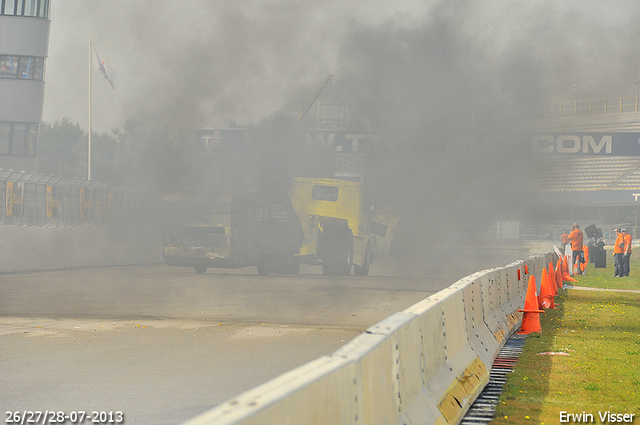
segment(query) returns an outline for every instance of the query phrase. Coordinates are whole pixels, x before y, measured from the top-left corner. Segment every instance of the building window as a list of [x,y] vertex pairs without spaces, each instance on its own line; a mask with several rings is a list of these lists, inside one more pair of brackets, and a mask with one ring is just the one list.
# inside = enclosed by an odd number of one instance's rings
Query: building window
[[31,1],[27,0],[26,2],[25,0],[24,11],[24,16],[37,16],[37,1],[35,1],[31,0]]
[[49,16],[49,0],[42,0],[39,2],[38,9],[38,14],[37,16],[41,18],[48,18]]
[[24,155],[29,156],[35,156],[36,154],[37,139],[38,131],[38,124],[30,123],[27,130],[26,135],[26,142],[24,148]]
[[4,155],[9,154],[9,150],[11,141],[11,123],[6,123],[0,122],[0,155]]
[[314,185],[312,191],[312,199],[316,200],[336,202],[338,200],[339,188],[332,186],[328,186]]
[[36,156],[38,128],[38,123],[20,123],[0,122],[0,155]]
[[15,1],[11,0],[0,0],[1,1],[3,2],[2,14],[7,15],[14,15],[15,13]]
[[49,18],[49,4],[50,0],[0,0],[0,15],[6,15],[21,16],[43,18]]
[[22,123],[14,123],[14,128],[11,155],[24,155],[24,148],[26,136],[27,136],[28,124]]
[[0,55],[0,78],[6,78],[13,79],[17,78],[22,79],[30,79],[42,81],[44,76],[44,58],[38,57],[16,56]]

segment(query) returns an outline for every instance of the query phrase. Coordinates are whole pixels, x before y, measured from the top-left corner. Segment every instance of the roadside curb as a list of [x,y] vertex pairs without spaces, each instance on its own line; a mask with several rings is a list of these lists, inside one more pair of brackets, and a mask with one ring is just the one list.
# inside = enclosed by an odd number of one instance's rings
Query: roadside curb
[[616,289],[594,288],[592,287],[585,287],[569,285],[565,285],[565,289],[587,290],[594,291],[598,291],[617,292],[638,293],[640,293],[640,290],[636,290]]

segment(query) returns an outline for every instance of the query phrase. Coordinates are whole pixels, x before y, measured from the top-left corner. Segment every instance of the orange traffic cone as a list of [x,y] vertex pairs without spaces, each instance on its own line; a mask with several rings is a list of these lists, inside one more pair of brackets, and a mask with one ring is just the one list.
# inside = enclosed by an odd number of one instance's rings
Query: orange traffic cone
[[535,276],[530,276],[524,308],[524,309],[517,311],[524,312],[522,322],[521,331],[517,334],[528,334],[534,332],[541,332],[539,313],[543,313],[544,311],[538,309],[538,303],[536,293],[536,289]]
[[577,280],[576,280],[570,276],[569,271],[568,258],[566,255],[563,262],[563,271],[562,280],[565,281],[577,282]]
[[583,252],[584,260],[585,262],[580,264],[580,269],[583,275],[584,273],[585,275],[585,270],[589,260],[589,249],[587,245],[583,245]]
[[556,284],[558,289],[562,289],[563,288],[562,275],[562,261],[563,260],[559,259],[556,266],[556,271],[555,275],[556,279]]
[[552,262],[550,262],[548,267],[549,273],[548,271],[548,276],[549,286],[554,296],[558,296],[557,284],[554,270]]
[[540,295],[538,297],[538,305],[540,309],[555,309],[554,296],[553,291],[550,284],[547,272],[545,267],[542,272],[541,285]]
[[562,279],[564,281],[577,282],[577,280],[572,277],[567,273],[564,273]]

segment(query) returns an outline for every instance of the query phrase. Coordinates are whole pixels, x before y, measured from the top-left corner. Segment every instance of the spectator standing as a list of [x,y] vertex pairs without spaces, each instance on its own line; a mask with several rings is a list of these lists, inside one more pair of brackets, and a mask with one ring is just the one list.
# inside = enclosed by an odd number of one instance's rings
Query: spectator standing
[[626,228],[622,228],[621,231],[623,235],[623,239],[625,244],[624,246],[623,261],[623,276],[629,276],[630,268],[630,259],[632,251],[632,236],[628,233]]
[[617,236],[614,245],[614,249],[613,253],[614,259],[614,266],[615,270],[614,273],[614,277],[623,277],[623,268],[622,261],[623,263],[624,243],[624,236],[618,227],[613,231],[615,231]]
[[575,268],[575,264],[578,263],[578,273],[583,274],[581,270],[580,265],[584,261],[583,256],[583,232],[579,228],[578,222],[573,224],[572,228],[572,232],[567,236],[571,243],[572,255],[572,269]]
[[[564,233],[563,233],[561,237],[561,241],[563,248],[564,255],[568,258],[568,262],[572,264],[573,264],[573,260],[572,262],[573,257],[570,249],[570,241],[568,237],[568,234]],[[569,274],[572,275],[573,273],[572,266],[569,271]]]

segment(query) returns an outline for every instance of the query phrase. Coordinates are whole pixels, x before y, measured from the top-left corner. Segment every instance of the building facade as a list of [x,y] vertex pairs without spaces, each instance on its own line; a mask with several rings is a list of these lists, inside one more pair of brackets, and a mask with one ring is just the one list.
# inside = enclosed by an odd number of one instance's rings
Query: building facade
[[0,0],[0,168],[18,171],[37,172],[37,150],[38,128],[42,118],[44,96],[46,61],[48,53],[50,22],[50,0]]

